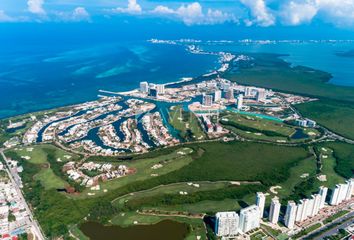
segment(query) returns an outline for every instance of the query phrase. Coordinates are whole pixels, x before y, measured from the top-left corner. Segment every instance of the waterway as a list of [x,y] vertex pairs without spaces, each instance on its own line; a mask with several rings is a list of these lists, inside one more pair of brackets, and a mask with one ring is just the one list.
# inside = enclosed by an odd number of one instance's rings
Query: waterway
[[81,225],[80,228],[81,231],[92,240],[141,240],[139,239],[148,240],[183,240],[188,234],[190,230],[187,224],[177,222],[169,220],[165,220],[153,225],[137,225],[129,227],[124,228],[119,226],[105,226],[101,224],[93,222],[88,222]]

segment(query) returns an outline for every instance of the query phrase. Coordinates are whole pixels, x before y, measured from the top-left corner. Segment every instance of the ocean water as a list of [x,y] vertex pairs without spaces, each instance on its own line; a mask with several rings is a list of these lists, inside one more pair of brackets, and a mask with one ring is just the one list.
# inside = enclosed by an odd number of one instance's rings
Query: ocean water
[[196,55],[187,52],[183,46],[151,44],[145,41],[138,41],[134,42],[106,43],[82,45],[72,45],[64,44],[55,46],[42,44],[18,45],[11,47],[0,47],[0,118],[40,110],[82,102],[95,99],[99,93],[98,90],[123,91],[129,90],[139,87],[139,81],[145,81],[159,83],[164,83],[176,81],[183,77],[196,77],[218,67],[218,60],[216,56]]
[[321,42],[304,42],[300,43],[287,43],[265,44],[254,43],[248,44],[243,44],[237,43],[233,44],[213,45],[203,46],[203,49],[215,51],[231,51],[241,53],[253,52],[260,53],[269,53],[286,54],[290,55],[282,58],[293,65],[300,65],[310,67],[331,73],[333,77],[329,83],[337,85],[348,86],[354,86],[354,57],[347,57],[337,56],[336,53],[341,52],[345,52],[354,49],[354,42],[339,42],[335,43]]
[[[196,77],[219,67],[217,56],[205,55],[195,55],[186,51],[184,46],[152,44],[144,40],[107,42],[107,41],[95,43],[95,39],[80,45],[76,42],[64,42],[56,41],[56,43],[43,41],[36,43],[32,41],[27,43],[0,45],[0,118],[87,101],[96,99],[100,89],[115,91],[121,91],[130,90],[138,87],[140,81],[147,81],[157,83],[164,83],[176,81],[183,77]],[[258,44],[233,44],[202,45],[203,49],[215,51],[231,51],[240,53],[255,52],[290,54],[283,59],[295,65],[303,65],[329,72],[334,76],[329,83],[347,86],[354,86],[354,58],[336,56],[336,52],[348,51],[354,48],[354,43],[296,43]]]

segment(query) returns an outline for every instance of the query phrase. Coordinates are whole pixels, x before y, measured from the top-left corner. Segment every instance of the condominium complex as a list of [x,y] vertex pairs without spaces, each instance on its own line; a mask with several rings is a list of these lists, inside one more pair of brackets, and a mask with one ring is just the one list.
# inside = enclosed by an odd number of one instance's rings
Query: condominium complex
[[[215,231],[217,236],[226,237],[234,236],[240,233],[243,234],[260,227],[260,223],[263,216],[265,206],[266,196],[263,192],[257,192],[256,197],[256,204],[250,206],[242,209],[241,210],[239,215],[235,212],[221,212],[216,214],[216,220]],[[324,208],[328,191],[328,187],[320,186],[318,193],[312,194],[310,198],[300,200],[297,205],[294,201],[288,201],[284,218],[284,223],[287,228],[294,229],[296,222],[300,223],[311,217],[318,215],[321,209]],[[331,198],[329,202],[332,205],[337,205],[344,201],[351,199],[354,188],[354,179],[350,179],[344,184],[337,184],[335,188],[333,189]],[[268,218],[269,222],[273,224],[277,224],[279,220],[281,212],[281,204],[278,197],[273,197],[271,200]]]

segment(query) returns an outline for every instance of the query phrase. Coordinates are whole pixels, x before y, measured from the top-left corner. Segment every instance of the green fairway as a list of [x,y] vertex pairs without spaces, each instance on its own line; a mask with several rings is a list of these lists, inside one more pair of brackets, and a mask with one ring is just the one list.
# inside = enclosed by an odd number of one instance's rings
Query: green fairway
[[117,198],[113,203],[115,206],[120,207],[124,206],[124,203],[129,201],[131,199],[144,199],[144,198],[162,194],[182,194],[186,193],[188,194],[200,191],[211,190],[223,188],[232,184],[229,182],[193,182],[188,183],[178,183],[160,186],[155,188],[143,191],[132,193],[128,195]]
[[274,190],[279,194],[275,194],[270,191],[269,192],[270,194],[279,196],[281,198],[286,198],[292,194],[294,190],[295,186],[304,181],[308,180],[310,176],[314,176],[316,173],[316,161],[312,155],[311,157],[310,157],[299,162],[290,169],[290,173],[288,179],[284,182],[279,184],[280,188],[275,188]]
[[83,198],[88,197],[88,193],[92,196],[96,196],[108,191],[119,188],[134,182],[147,180],[148,179],[155,178],[177,170],[191,163],[193,158],[189,155],[194,151],[190,148],[181,148],[176,150],[171,153],[158,156],[151,158],[142,159],[125,161],[120,161],[115,164],[121,165],[125,165],[130,168],[134,168],[136,171],[136,173],[120,178],[105,182],[101,183],[101,189],[97,191],[93,191],[87,188],[83,193],[75,197]]
[[79,159],[79,156],[69,153],[52,145],[45,144],[43,145],[37,145],[19,148],[16,148],[6,151],[6,156],[13,159],[27,161],[32,164],[40,166],[40,170],[34,177],[35,180],[39,180],[42,185],[45,189],[60,189],[65,187],[69,185],[59,174],[54,174],[53,169],[54,165],[49,163],[52,161],[52,163],[61,162],[74,161]]
[[326,148],[332,149],[334,151],[333,154],[334,157],[336,162],[335,167],[334,169],[337,174],[344,178],[348,179],[353,177],[354,175],[354,145],[346,144],[347,143],[333,142],[329,142],[321,145],[322,146]]
[[238,71],[235,72],[231,71],[225,73],[223,77],[227,78],[242,84],[265,87],[283,91],[320,97],[324,97],[339,100],[354,101],[354,87],[345,87],[329,84],[328,83],[331,77],[331,74],[310,68],[301,66],[292,67],[291,64],[286,62],[280,58],[282,55],[262,53],[248,53],[246,54],[254,58],[253,65],[247,64],[239,66]]
[[235,124],[236,128],[239,125],[242,129],[242,127],[246,128],[248,127],[250,131],[264,133],[265,135],[276,136],[290,137],[295,131],[295,129],[283,123],[269,120],[266,120],[259,117],[243,115],[235,113],[228,113],[227,115],[223,117],[221,122],[225,124],[229,123],[231,124]]
[[195,114],[189,111],[184,111],[182,107],[183,106],[174,106],[170,108],[169,117],[169,121],[172,126],[176,129],[180,131],[180,133],[181,137],[187,140],[202,140],[206,138],[206,136],[202,128],[198,119],[195,115]]
[[321,154],[321,164],[322,162],[321,174],[322,174],[326,177],[326,181],[322,183],[324,184],[322,185],[329,187],[329,188],[333,188],[336,184],[340,183],[344,183],[344,178],[339,175],[338,174],[335,170],[335,169],[337,165],[335,157],[333,155],[333,150],[330,150],[332,149],[320,146],[319,145],[318,150]]
[[69,185],[64,180],[57,176],[53,173],[52,169],[48,168],[50,169],[42,169],[34,178],[35,180],[39,180],[45,189],[62,189]]
[[296,107],[303,115],[316,121],[320,124],[337,133],[345,137],[349,138],[354,139],[354,126],[353,128],[354,120],[354,107],[352,103],[347,103],[335,101],[321,100],[317,101],[296,105]]
[[54,157],[56,161],[61,162],[73,161],[78,160],[79,156],[67,152],[52,145],[46,144],[42,144],[44,145],[37,145],[12,149],[6,152],[6,155],[10,157],[14,156],[18,158],[22,158],[34,164],[44,164],[48,162],[47,160],[49,152],[53,154],[53,159]]

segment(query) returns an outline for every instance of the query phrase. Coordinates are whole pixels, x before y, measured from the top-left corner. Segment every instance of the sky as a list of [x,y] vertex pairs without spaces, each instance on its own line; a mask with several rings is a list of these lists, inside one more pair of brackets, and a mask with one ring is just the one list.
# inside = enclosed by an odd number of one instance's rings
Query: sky
[[91,24],[97,26],[97,24],[112,24],[112,27],[129,28],[137,28],[141,31],[148,31],[153,32],[157,28],[169,30],[169,26],[191,34],[208,29],[212,36],[212,29],[217,29],[222,38],[231,35],[235,36],[238,31],[241,36],[244,31],[257,32],[266,37],[271,36],[275,33],[282,32],[282,38],[296,38],[297,33],[313,38],[317,35],[321,38],[347,38],[354,39],[354,0],[198,0],[173,0],[169,1],[159,0],[0,0],[0,31],[9,30],[9,23],[12,29],[19,29],[13,25],[31,23],[32,25],[55,24],[59,25],[64,23],[66,27],[70,29],[70,24]]
[[85,21],[90,22],[102,18],[112,18],[116,16],[129,15],[139,18],[158,18],[162,19],[180,21],[187,25],[208,25],[223,24],[227,22],[238,25],[267,27],[280,25],[291,26],[310,24],[317,21],[331,24],[340,28],[354,28],[354,0],[206,0],[192,1],[188,0],[182,1],[144,0],[0,0],[0,22],[44,22],[48,21],[59,22],[66,22]]

